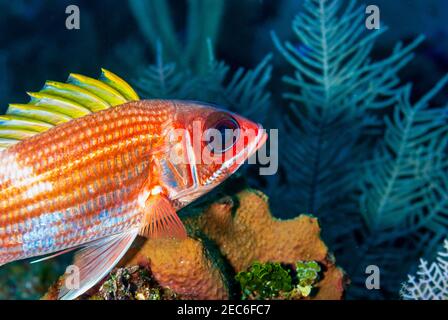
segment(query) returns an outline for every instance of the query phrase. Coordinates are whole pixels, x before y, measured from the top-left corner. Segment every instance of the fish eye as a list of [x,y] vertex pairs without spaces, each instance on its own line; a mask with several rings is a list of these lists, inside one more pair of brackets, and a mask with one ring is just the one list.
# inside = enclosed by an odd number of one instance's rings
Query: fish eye
[[205,139],[207,146],[212,152],[217,153],[221,153],[225,152],[234,146],[238,139],[239,135],[239,130],[240,128],[238,122],[231,116],[220,112],[219,116],[213,115],[208,120],[206,125],[207,129],[205,133]]

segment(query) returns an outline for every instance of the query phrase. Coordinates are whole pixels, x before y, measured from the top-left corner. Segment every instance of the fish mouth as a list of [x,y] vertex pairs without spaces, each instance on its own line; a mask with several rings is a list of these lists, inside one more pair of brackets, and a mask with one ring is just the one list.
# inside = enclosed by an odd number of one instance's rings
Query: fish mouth
[[256,151],[262,147],[266,142],[268,138],[268,135],[266,131],[261,124],[258,124],[258,136],[257,134],[258,141],[257,139],[254,150]]
[[222,167],[230,168],[230,173],[233,173],[239,169],[244,163],[248,159],[256,153],[258,149],[262,147],[266,141],[268,137],[266,131],[261,124],[257,124],[257,135],[253,141],[237,155],[232,159],[231,163],[225,164]]
[[247,154],[247,158],[248,158],[255,154],[257,150],[261,148],[264,145],[268,138],[268,135],[266,131],[261,124],[257,124],[257,135],[253,142],[246,148]]

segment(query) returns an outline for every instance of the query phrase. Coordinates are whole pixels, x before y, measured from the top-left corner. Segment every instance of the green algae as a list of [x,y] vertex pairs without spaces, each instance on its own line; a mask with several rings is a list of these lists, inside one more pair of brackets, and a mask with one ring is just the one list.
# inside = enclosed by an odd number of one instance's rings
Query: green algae
[[316,261],[298,261],[296,264],[295,273],[293,273],[289,267],[276,262],[269,262],[265,263],[255,262],[245,271],[239,272],[235,277],[236,281],[241,285],[241,296],[242,300],[287,299],[294,300],[309,297],[319,279],[319,275],[321,268]]

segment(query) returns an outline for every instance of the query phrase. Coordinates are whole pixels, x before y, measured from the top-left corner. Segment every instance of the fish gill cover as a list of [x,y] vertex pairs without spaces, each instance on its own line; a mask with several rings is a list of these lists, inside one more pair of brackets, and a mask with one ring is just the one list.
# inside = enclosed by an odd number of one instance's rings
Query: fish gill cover
[[[379,30],[367,30],[365,26],[365,6],[361,2],[340,0],[293,0],[256,2],[198,0],[194,1],[129,0],[127,9],[113,14],[95,4],[80,1],[83,25],[69,45],[61,45],[68,31],[55,32],[55,40],[49,41],[48,30],[55,22],[51,20],[38,31],[26,26],[47,10],[64,10],[68,3],[63,1],[50,8],[42,2],[33,1],[25,7],[20,0],[12,4],[0,3],[2,10],[1,27],[20,19],[23,25],[16,34],[2,35],[6,49],[0,50],[0,63],[4,71],[0,76],[0,97],[4,107],[8,101],[24,99],[17,92],[38,86],[47,74],[59,79],[69,71],[93,74],[101,65],[116,72],[132,83],[142,98],[160,98],[200,100],[223,105],[279,131],[279,170],[276,175],[260,177],[248,168],[244,176],[251,186],[265,190],[273,211],[279,218],[290,218],[302,213],[310,213],[318,217],[322,225],[324,239],[352,281],[347,292],[347,298],[381,299],[398,297],[401,285],[414,270],[419,257],[432,257],[446,236],[448,223],[447,130],[447,73],[446,49],[442,44],[444,25],[435,15],[447,9],[445,1],[409,1],[409,8],[397,8],[397,2],[377,1],[384,19]],[[48,284],[50,262],[45,262],[42,274],[35,265],[31,280],[26,280],[18,264],[0,269],[1,280],[16,269],[18,278],[42,291],[42,281]],[[366,290],[366,268],[371,264],[381,269],[381,290]],[[29,294],[9,284],[0,294],[4,297],[37,297],[40,293]],[[30,54],[37,46],[40,52],[30,74]],[[422,23],[410,33],[409,20],[417,15]],[[38,46],[36,32],[47,42]],[[113,32],[119,41],[108,41]],[[392,16],[399,9],[403,19]],[[231,19],[237,27],[226,23]],[[123,29],[123,20],[130,25]],[[235,67],[242,64],[253,68]]]

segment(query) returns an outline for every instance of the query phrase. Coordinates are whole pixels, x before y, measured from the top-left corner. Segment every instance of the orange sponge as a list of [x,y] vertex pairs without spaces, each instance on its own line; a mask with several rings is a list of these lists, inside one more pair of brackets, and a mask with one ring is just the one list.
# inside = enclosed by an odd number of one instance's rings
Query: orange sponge
[[[245,270],[255,261],[264,262],[279,262],[292,265],[301,260],[313,260],[319,262],[323,270],[321,280],[316,284],[317,292],[312,298],[317,299],[342,299],[347,280],[342,270],[334,265],[334,261],[320,237],[320,229],[317,219],[306,214],[290,220],[282,220],[272,217],[266,196],[259,191],[245,190],[232,197],[225,197],[211,205],[200,214],[186,218],[184,222],[191,236],[184,240],[167,239],[147,240],[140,238],[118,265],[129,267],[138,265],[147,267],[158,284],[173,291],[182,299],[228,299],[233,297],[232,288],[236,281],[224,271],[226,263],[232,267],[234,273]],[[57,296],[57,283],[44,298],[51,299]],[[98,286],[91,291],[98,290]],[[86,294],[83,298],[90,297]]]

